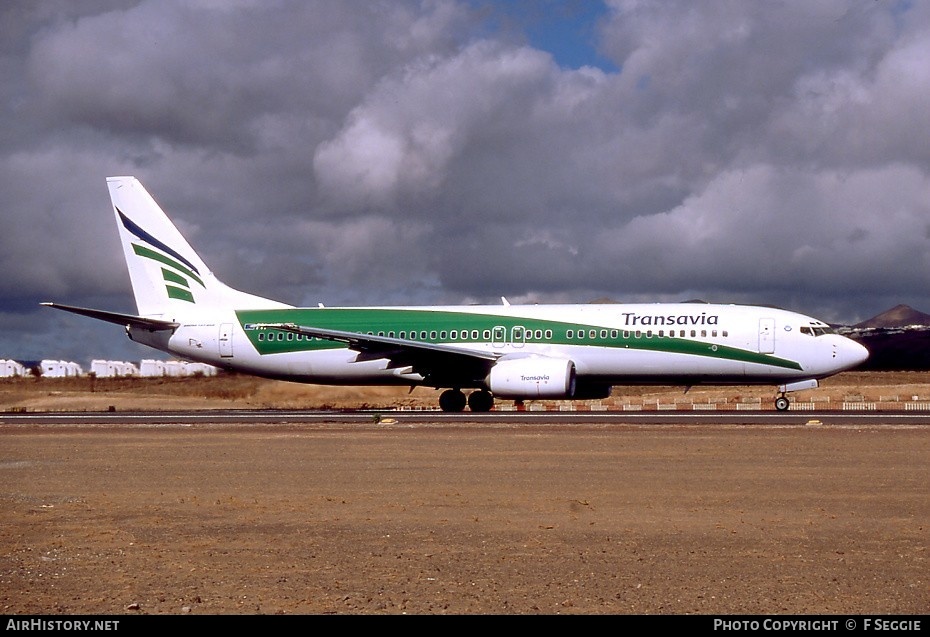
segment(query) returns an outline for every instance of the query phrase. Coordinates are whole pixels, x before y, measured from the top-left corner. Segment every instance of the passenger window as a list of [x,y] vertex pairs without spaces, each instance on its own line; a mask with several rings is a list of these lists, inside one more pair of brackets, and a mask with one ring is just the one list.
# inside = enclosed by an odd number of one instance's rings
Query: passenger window
[[566,332],[566,338],[571,339],[574,337],[574,330],[572,329],[568,329]]

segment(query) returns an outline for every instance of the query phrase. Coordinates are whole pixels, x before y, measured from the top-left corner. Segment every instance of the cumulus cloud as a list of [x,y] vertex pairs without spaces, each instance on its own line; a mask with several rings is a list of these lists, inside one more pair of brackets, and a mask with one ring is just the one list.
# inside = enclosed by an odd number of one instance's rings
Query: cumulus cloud
[[338,206],[349,208],[364,206],[389,206],[406,193],[414,198],[432,194],[445,182],[450,163],[478,140],[495,138],[502,146],[520,130],[519,123],[533,104],[541,83],[545,83],[556,71],[549,56],[534,50],[523,48],[514,49],[479,41],[450,57],[421,60],[405,68],[399,77],[387,79],[374,89],[368,98],[351,112],[344,128],[317,148],[314,165],[321,185]]

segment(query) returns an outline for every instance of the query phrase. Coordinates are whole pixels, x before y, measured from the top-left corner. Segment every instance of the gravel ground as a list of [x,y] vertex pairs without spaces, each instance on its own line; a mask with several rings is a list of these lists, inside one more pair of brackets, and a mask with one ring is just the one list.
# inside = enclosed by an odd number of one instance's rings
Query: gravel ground
[[928,565],[930,430],[904,427],[730,427],[463,425],[407,426],[400,415],[396,424],[210,427],[200,426],[71,428],[0,426],[0,605],[5,615],[140,614],[836,614],[925,615],[930,609]]

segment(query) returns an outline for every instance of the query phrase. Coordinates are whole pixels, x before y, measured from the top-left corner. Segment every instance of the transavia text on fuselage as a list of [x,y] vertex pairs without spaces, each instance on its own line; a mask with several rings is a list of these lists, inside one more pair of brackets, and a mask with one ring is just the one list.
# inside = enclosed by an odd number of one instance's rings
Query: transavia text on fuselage
[[703,312],[699,315],[692,314],[642,315],[631,312],[626,312],[621,314],[624,318],[624,325],[629,326],[660,326],[683,325],[718,325],[719,315],[709,315]]

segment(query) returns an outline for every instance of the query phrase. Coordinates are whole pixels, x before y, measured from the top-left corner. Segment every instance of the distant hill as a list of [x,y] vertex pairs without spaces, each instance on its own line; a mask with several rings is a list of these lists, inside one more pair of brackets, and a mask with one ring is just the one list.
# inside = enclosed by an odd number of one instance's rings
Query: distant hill
[[924,313],[902,304],[888,310],[872,318],[852,326],[847,335],[858,341],[870,351],[870,358],[857,369],[875,371],[930,371],[930,314]]
[[857,329],[896,328],[917,325],[925,325],[930,326],[930,314],[923,313],[904,304],[900,304],[872,318],[852,326]]

